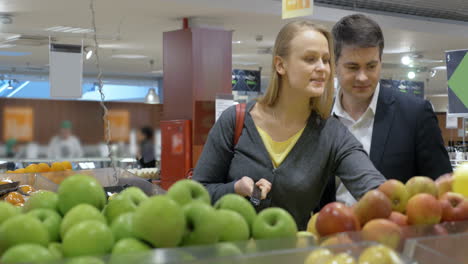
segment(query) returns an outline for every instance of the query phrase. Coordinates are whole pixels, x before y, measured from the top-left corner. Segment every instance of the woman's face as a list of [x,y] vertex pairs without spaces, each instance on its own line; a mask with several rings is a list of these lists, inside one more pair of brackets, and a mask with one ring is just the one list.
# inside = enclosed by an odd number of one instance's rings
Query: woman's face
[[318,97],[322,95],[330,77],[330,53],[327,38],[321,33],[311,29],[304,30],[297,34],[291,41],[289,55],[287,58],[278,58],[276,65],[278,73],[282,75],[288,83],[292,91],[302,94],[308,97]]

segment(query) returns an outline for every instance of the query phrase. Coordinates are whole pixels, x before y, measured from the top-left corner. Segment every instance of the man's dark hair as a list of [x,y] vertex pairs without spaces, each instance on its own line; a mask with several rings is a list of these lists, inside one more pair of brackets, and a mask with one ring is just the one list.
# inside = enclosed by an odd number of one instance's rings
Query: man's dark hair
[[332,34],[334,38],[334,49],[336,61],[339,59],[342,50],[345,45],[353,46],[362,48],[379,47],[379,54],[381,59],[384,47],[384,39],[382,31],[379,25],[375,21],[364,15],[360,14],[354,14],[342,18],[342,19],[335,24],[332,30]]
[[153,138],[153,129],[151,127],[147,126],[140,128],[141,133],[144,135],[145,139],[149,140]]

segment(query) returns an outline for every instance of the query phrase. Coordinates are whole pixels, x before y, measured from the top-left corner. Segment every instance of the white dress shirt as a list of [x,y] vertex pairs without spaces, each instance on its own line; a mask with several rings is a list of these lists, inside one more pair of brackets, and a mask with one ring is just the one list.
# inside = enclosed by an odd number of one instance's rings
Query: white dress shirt
[[[357,120],[354,120],[344,109],[341,103],[341,90],[338,91],[338,96],[335,100],[333,108],[332,113],[338,117],[338,118],[362,144],[364,149],[369,156],[370,152],[374,120],[375,115],[377,106],[377,101],[380,89],[380,85],[378,84],[375,91],[372,99],[368,107],[361,117]],[[337,192],[336,197],[337,201],[339,201],[349,205],[356,203],[356,201],[343,184],[344,183],[340,183]]]

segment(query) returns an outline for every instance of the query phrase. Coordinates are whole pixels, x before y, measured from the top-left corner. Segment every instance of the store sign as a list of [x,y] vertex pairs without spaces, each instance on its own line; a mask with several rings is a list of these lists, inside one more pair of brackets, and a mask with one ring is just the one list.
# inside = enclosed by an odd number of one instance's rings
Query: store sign
[[452,115],[468,117],[468,61],[467,50],[456,50],[454,51],[447,51],[445,55],[446,59],[447,72],[448,88],[448,113]]
[[21,141],[33,141],[33,109],[29,107],[5,107],[3,115],[3,137],[5,141],[11,138]]
[[260,92],[261,86],[261,71],[249,70],[233,69],[232,74],[232,91],[237,91]]
[[308,16],[313,14],[313,0],[282,0],[282,19],[294,18],[295,17]]
[[[130,130],[129,121],[129,112],[126,110],[109,110],[108,113],[108,118],[110,125],[110,140],[113,141],[128,141],[129,137]],[[105,130],[104,131],[106,136],[106,124],[104,124],[104,126]]]
[[401,80],[394,80],[382,79],[381,81],[380,79],[380,84],[381,88],[388,89],[392,89],[399,92],[408,94],[416,96],[422,98],[424,98],[424,82],[415,81]]

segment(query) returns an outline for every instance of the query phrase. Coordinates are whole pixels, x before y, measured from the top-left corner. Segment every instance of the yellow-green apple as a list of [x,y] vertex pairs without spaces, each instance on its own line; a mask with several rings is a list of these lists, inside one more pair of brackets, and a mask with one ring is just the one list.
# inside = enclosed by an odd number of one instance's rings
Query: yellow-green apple
[[354,264],[358,263],[356,261],[350,254],[343,252],[344,253],[340,253],[334,256],[330,259],[323,263],[326,264]]
[[320,242],[320,246],[322,247],[326,247],[330,246],[339,245],[353,244],[354,242],[347,233],[341,233],[337,234],[327,237]]
[[461,194],[456,193],[452,192],[447,192],[441,196],[439,200],[442,207],[442,221],[464,221],[468,220],[468,200]]
[[317,231],[320,236],[326,236],[337,233],[351,231],[356,231],[360,230],[360,227],[358,219],[354,213],[352,209],[341,203],[337,202],[333,202],[328,204],[320,210],[320,211],[315,224]]
[[104,264],[106,263],[102,260],[96,257],[89,256],[86,256],[82,257],[77,257],[73,258],[66,262],[66,264]]
[[438,190],[438,197],[440,198],[444,193],[448,192],[452,192],[453,178],[452,174],[451,173],[447,173],[437,178],[435,182]]
[[312,251],[306,258],[304,262],[304,264],[312,264],[325,263],[329,260],[333,258],[334,254],[328,249],[324,248],[320,248]]
[[55,211],[50,209],[45,209],[41,208],[39,209],[35,209],[26,214],[33,216],[42,222],[47,229],[49,234],[49,238],[50,242],[59,241],[60,237],[59,233],[60,231],[60,227],[62,219],[60,215]]
[[64,238],[69,229],[71,229],[75,225],[87,220],[93,220],[101,222],[105,224],[106,220],[99,210],[98,211],[95,207],[88,204],[81,204],[76,206],[70,210],[68,212],[63,219],[60,228],[60,234],[62,239]]
[[406,213],[408,217],[408,223],[411,225],[433,225],[439,223],[441,219],[442,215],[442,207],[440,203],[433,195],[425,193],[419,193],[412,197],[409,201],[407,205]]
[[47,246],[49,242],[49,236],[48,231],[44,224],[36,218],[30,215],[25,215],[21,214],[10,218],[5,221],[0,227],[0,252],[9,248],[16,245],[28,243],[41,245],[43,246]]
[[40,190],[41,191],[34,192],[25,203],[24,206],[24,211],[27,212],[32,210],[41,208],[55,210],[53,211],[58,211],[58,194],[52,191]]
[[184,234],[185,233],[186,221],[183,209],[177,202],[165,196],[159,195],[161,196],[153,196],[142,203],[134,212],[133,225],[133,231],[136,237],[144,241],[148,242],[155,247],[175,247],[181,242]]
[[399,181],[394,179],[390,179],[379,186],[378,190],[385,194],[390,200],[392,205],[392,210],[395,211],[403,213],[405,211],[407,202],[408,202],[409,196],[409,195],[404,184],[403,183]]
[[104,212],[109,224],[110,224],[120,215],[127,213],[132,212],[144,201],[148,199],[148,196],[140,189],[136,187],[131,187],[126,189],[121,193],[111,200],[110,200],[105,209]]
[[295,221],[293,217],[285,210],[281,208],[270,207],[261,211],[255,219],[252,228],[253,239],[269,239],[280,238],[295,237],[297,231],[297,226]]
[[227,194],[222,197],[215,203],[214,207],[217,209],[225,209],[235,211],[244,217],[250,228],[252,228],[252,225],[256,216],[256,212],[252,204],[248,200],[241,196],[236,194]]
[[365,249],[360,255],[358,262],[360,264],[401,264],[403,263],[401,259],[394,250],[383,245],[374,245],[376,246],[371,246]]
[[20,214],[20,209],[9,203],[8,202],[0,201],[0,225],[5,221],[10,218],[19,214]]
[[389,220],[385,219],[373,219],[364,226],[362,230],[362,236],[365,240],[374,241],[378,242],[387,246],[391,248],[396,249],[399,245],[402,238],[403,234],[401,227],[395,223]]
[[175,184],[171,186],[167,193],[168,196],[179,204],[179,205],[183,206],[193,201],[193,200],[200,201],[207,204],[211,204],[211,200],[210,196],[208,192],[204,186],[198,182],[188,179],[184,179],[186,180],[181,180],[176,182]]
[[136,253],[147,252],[151,250],[151,247],[141,241],[138,240],[134,238],[126,238],[117,242],[114,246],[112,250],[112,255],[123,255],[127,254]]
[[393,222],[400,226],[407,226],[408,224],[408,217],[405,215],[399,212],[394,212],[396,211],[392,212],[389,218],[388,219]]
[[217,212],[214,208],[207,204],[201,201],[194,200],[190,203],[186,204],[183,209],[185,215],[186,223],[186,231],[183,237],[182,241],[182,245],[186,246],[191,245],[196,245],[213,244],[218,242],[223,226],[218,216]]
[[108,228],[106,224],[95,220],[86,220],[86,221],[76,224],[67,231],[63,240],[63,252],[66,257],[93,256],[91,255],[103,255],[111,252],[114,242],[112,231]]
[[114,220],[110,226],[111,229],[113,233],[115,241],[118,241],[125,238],[134,238],[135,236],[133,230],[133,219],[134,213],[126,213],[119,216]]
[[224,242],[216,244],[215,249],[216,247],[216,254],[218,257],[222,257],[239,256],[243,255],[242,251],[234,244],[230,242]]
[[371,190],[366,193],[354,206],[354,211],[362,227],[369,221],[373,219],[384,218],[388,218],[392,211],[392,204],[389,198],[382,192],[378,190]]
[[44,246],[35,244],[21,244],[10,248],[2,255],[1,259],[1,263],[7,264],[10,263],[48,263],[56,261],[59,259],[46,248]]
[[296,246],[296,248],[304,248],[309,247],[312,245],[316,245],[318,240],[317,236],[307,231],[299,231],[296,235],[297,239]]
[[57,242],[51,242],[48,246],[48,250],[55,256],[59,259],[62,259],[63,257],[63,251],[62,244]]
[[431,178],[424,176],[415,176],[408,180],[405,185],[408,192],[410,198],[417,194],[421,193],[425,193],[435,196],[433,197],[438,197],[438,191],[437,187],[435,183]]
[[318,213],[313,214],[313,215],[308,222],[306,230],[311,233],[315,235],[315,236],[319,236],[319,235],[316,228],[316,221],[319,214],[320,213]]
[[84,175],[75,175],[65,179],[59,186],[58,191],[58,207],[62,215],[64,215],[71,209],[77,205],[82,204],[89,204],[95,207],[101,211],[106,203],[106,196],[102,186],[100,184],[96,179],[90,176]]
[[223,242],[236,241],[248,240],[250,235],[249,227],[246,221],[240,214],[235,211],[228,210],[224,209],[218,209],[217,214],[218,220],[221,225],[219,241]]

